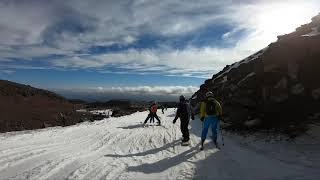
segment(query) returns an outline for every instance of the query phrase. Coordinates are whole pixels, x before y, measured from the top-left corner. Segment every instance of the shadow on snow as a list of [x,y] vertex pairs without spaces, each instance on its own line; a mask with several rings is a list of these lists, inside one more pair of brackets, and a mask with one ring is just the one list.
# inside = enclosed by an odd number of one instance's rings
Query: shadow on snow
[[161,147],[152,149],[146,151],[133,154],[120,155],[108,154],[103,156],[107,157],[111,157],[118,158],[127,157],[142,156],[146,156],[151,154],[155,154],[165,150],[169,148],[173,147],[177,145],[180,145],[180,140],[176,140]]
[[143,126],[143,124],[135,124],[137,125],[132,125],[125,127],[119,127],[117,128],[126,129],[131,129],[142,128]]
[[[127,170],[133,172],[140,172],[148,174],[159,173],[185,162],[190,162],[196,165],[196,172],[194,178],[197,179],[202,179],[202,178],[206,179],[206,176],[211,174],[212,175],[218,173],[216,172],[222,169],[220,168],[225,166],[217,164],[211,164],[220,160],[218,159],[223,159],[222,152],[218,151],[212,154],[199,162],[192,162],[188,160],[193,157],[200,152],[199,149],[200,143],[183,152],[172,157],[169,157],[153,163],[147,163],[136,166],[131,166],[127,167]],[[156,154],[160,152],[175,146],[180,145],[180,140],[176,140],[161,147],[148,150],[143,152],[132,154],[119,155],[109,154],[104,155],[105,157],[122,158],[127,157],[142,156],[146,156],[152,154]],[[199,137],[201,137],[201,123],[198,119],[189,123],[192,124],[192,129],[190,133],[194,134]],[[132,125],[125,127],[118,127],[124,129],[129,129],[142,128],[141,124],[136,125]],[[210,149],[214,148],[210,143],[206,145],[206,149]],[[213,170],[215,173],[212,172],[212,167],[217,169]],[[211,171],[212,173],[207,174]]]
[[173,157],[166,158],[154,163],[149,164],[149,163],[144,164],[137,166],[130,166],[126,169],[128,169],[128,171],[141,172],[148,174],[155,173],[159,173],[164,171],[170,168],[185,162],[187,162],[187,161],[198,153],[199,153],[199,147],[197,146],[195,146],[184,152]]

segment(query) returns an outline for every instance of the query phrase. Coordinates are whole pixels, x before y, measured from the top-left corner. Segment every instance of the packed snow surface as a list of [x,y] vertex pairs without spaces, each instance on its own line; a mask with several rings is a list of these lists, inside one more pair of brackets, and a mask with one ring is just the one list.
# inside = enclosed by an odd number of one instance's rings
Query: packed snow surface
[[[201,123],[197,120],[191,122],[191,139],[190,146],[180,146],[181,135],[179,127],[179,121],[173,125],[174,109],[170,109],[163,114],[159,113],[163,126],[151,126],[143,128],[141,124],[147,115],[146,111],[118,118],[109,118],[101,121],[84,123],[68,127],[58,127],[32,131],[5,133],[0,135],[0,179],[86,179],[90,180],[99,179],[230,179],[310,179],[320,179],[319,162],[319,146],[305,143],[299,150],[294,143],[289,144],[272,142],[257,142],[252,138],[246,138],[236,135],[223,133],[225,144],[220,151],[213,147],[211,140],[206,141],[204,152],[199,150]],[[311,148],[315,151],[306,151],[307,147]]]
[[95,115],[101,115],[110,116],[112,114],[112,110],[110,109],[107,109],[103,110],[93,110],[89,112]]

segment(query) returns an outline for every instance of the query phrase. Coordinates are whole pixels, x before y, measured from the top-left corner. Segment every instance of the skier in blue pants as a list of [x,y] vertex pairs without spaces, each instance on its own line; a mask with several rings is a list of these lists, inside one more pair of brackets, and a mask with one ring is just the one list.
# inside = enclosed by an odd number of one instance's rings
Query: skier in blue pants
[[202,140],[205,140],[207,136],[208,131],[211,125],[212,134],[212,137],[213,141],[217,142],[216,141],[217,137],[217,133],[219,125],[219,119],[217,117],[213,116],[208,116],[203,123],[204,123],[201,137]]
[[204,143],[206,139],[208,131],[211,125],[212,132],[212,136],[214,144],[218,147],[217,140],[217,133],[219,125],[219,120],[222,115],[222,108],[220,104],[214,97],[213,93],[209,91],[209,92],[206,93],[206,100],[202,102],[201,101],[200,112],[200,119],[203,123],[203,127],[201,139],[201,149],[202,151],[204,147]]

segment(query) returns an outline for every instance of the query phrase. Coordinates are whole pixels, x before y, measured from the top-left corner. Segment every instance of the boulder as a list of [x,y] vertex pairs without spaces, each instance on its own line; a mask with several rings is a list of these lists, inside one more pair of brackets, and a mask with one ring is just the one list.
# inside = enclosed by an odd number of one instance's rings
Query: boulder
[[318,89],[316,89],[312,91],[312,96],[314,100],[319,100],[320,98],[320,88]]
[[295,95],[299,95],[303,94],[304,90],[305,90],[304,86],[300,83],[295,85],[291,88],[291,93]]

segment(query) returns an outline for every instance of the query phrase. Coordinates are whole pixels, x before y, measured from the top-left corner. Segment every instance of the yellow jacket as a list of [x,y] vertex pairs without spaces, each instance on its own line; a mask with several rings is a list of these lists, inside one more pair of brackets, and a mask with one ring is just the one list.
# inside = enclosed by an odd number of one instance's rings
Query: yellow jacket
[[[200,118],[206,118],[208,116],[206,112],[206,101],[202,102],[201,101],[200,110]],[[209,98],[208,100],[214,100],[214,101],[216,105],[215,107],[216,111],[216,116],[221,116],[222,114],[222,109],[221,105],[217,100],[213,98]]]

